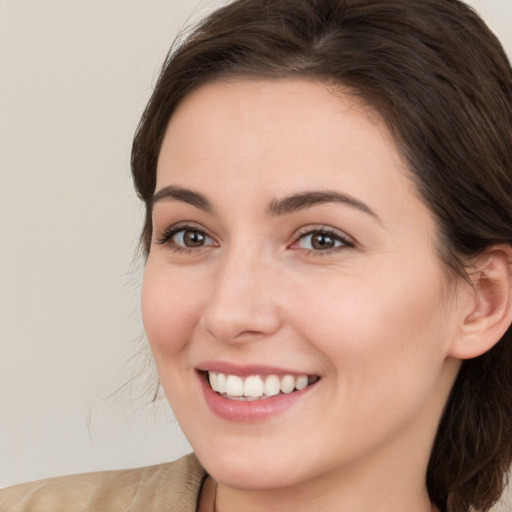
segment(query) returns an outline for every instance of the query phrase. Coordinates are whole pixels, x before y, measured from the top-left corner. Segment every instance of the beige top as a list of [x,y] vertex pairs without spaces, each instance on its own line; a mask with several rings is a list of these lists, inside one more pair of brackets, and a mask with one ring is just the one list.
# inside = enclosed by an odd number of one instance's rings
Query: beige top
[[206,476],[205,470],[201,466],[195,455],[191,454],[176,461],[142,468],[99,472],[59,477],[18,485],[0,490],[0,512],[195,512],[202,483]]

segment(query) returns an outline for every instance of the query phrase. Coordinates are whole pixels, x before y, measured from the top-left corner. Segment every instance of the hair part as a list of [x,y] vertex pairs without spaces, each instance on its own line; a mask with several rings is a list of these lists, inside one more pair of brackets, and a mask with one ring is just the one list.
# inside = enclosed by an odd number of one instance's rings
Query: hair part
[[[466,276],[466,263],[496,243],[512,244],[512,74],[510,64],[499,41],[470,7],[458,0],[237,0],[212,13],[169,53],[149,103],[143,115],[133,143],[132,170],[135,186],[147,209],[141,241],[145,254],[149,254],[152,232],[152,199],[155,191],[157,161],[165,131],[173,112],[185,97],[204,84],[217,80],[307,78],[348,88],[384,119],[408,165],[422,201],[431,209],[437,221],[438,252],[448,271]],[[443,512],[487,511],[500,496],[512,455],[512,335],[510,328],[493,349],[476,359],[464,361],[442,418],[428,466],[427,485],[431,500]]]

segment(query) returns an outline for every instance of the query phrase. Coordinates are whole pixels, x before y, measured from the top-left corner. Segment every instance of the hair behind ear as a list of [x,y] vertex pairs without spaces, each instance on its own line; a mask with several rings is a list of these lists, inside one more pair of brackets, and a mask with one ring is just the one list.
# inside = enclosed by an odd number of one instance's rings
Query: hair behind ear
[[504,475],[508,474],[512,453],[512,330],[510,327],[501,340],[481,356],[464,361],[453,388],[438,429],[427,471],[427,484],[431,499],[442,512],[466,512],[470,510],[488,511],[500,497],[506,485]]
[[439,426],[427,472],[427,482],[431,499],[442,512],[464,512],[471,510],[488,511],[500,497],[506,484],[504,477],[508,472],[512,453],[512,249],[507,243],[492,246],[473,262],[468,272],[471,286],[468,290],[467,308],[463,317],[460,335],[453,345],[451,355],[464,360],[456,380]]

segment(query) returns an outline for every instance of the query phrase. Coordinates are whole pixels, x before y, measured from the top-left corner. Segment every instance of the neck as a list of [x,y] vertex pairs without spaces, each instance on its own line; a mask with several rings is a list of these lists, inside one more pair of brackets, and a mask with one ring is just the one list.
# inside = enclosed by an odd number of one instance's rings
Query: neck
[[[259,512],[271,510],[275,512],[310,512],[314,510],[325,512],[368,512],[377,510],[381,512],[436,512],[431,503],[423,479],[415,482],[412,478],[399,478],[382,475],[375,479],[366,474],[341,474],[336,478],[324,476],[287,488],[242,490],[220,484],[216,484],[214,512],[233,512],[241,510],[245,512]],[[394,473],[391,468],[390,473]]]
[[[277,512],[288,512],[292,510],[296,512],[310,512],[314,510],[325,512],[368,512],[376,510],[380,512],[437,512],[436,508],[430,503],[428,496],[424,496],[407,503],[403,496],[398,499],[388,500],[383,504],[377,499],[367,499],[363,497],[354,500],[346,497],[338,497],[333,500],[326,496],[309,496],[302,500],[297,496],[289,496],[283,497],[283,493],[273,493],[269,492],[263,493],[233,490],[224,486],[217,487],[213,512],[233,512],[241,510],[245,512],[259,512],[271,510]],[[299,493],[302,498],[304,493]]]

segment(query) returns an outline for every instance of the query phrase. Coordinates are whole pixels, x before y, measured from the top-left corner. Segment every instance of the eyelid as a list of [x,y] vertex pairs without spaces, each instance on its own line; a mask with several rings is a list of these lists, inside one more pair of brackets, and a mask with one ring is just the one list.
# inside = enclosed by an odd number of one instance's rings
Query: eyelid
[[[344,232],[340,230],[327,225],[320,224],[316,225],[308,225],[300,228],[293,236],[292,242],[287,247],[291,249],[306,251],[313,253],[325,255],[345,249],[349,248],[353,248],[356,244],[355,240]],[[167,245],[174,250],[179,251],[199,251],[207,247],[218,246],[218,242],[212,234],[201,225],[191,221],[182,221],[168,227],[156,238],[154,243],[162,245]],[[316,234],[321,234],[332,237],[341,242],[341,245],[333,248],[323,250],[315,249],[306,249],[297,246],[302,238]],[[213,242],[199,247],[190,247],[182,246],[172,242],[172,239],[178,232],[187,230],[194,231],[202,234]]]
[[[344,232],[338,229],[325,225],[309,225],[299,229],[293,237],[293,240],[289,247],[298,250],[302,249],[298,247],[294,248],[294,246],[298,244],[303,237],[314,234],[322,234],[331,236],[342,242],[342,246],[331,248],[332,249],[320,250],[310,249],[309,252],[327,254],[348,248],[353,248],[356,244],[355,240]],[[306,248],[301,250],[307,250]]]
[[[167,244],[176,250],[199,250],[204,247],[208,247],[212,245],[218,245],[218,244],[214,237],[202,226],[190,221],[182,221],[168,227],[155,239],[155,243],[163,245]],[[171,240],[178,232],[188,230],[200,233],[207,237],[215,243],[195,248],[191,247],[183,247],[171,243]]]

